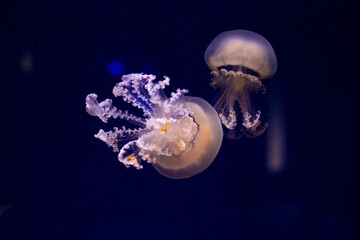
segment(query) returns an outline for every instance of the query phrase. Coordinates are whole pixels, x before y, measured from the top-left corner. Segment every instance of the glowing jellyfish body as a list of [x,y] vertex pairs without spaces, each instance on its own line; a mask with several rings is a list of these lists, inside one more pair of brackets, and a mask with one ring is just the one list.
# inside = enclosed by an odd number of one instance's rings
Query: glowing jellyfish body
[[[162,90],[170,81],[168,77],[155,83],[155,75],[130,74],[122,76],[122,81],[114,87],[113,92],[115,96],[122,96],[125,101],[143,110],[145,118],[141,118],[124,111],[119,110],[112,105],[112,100],[107,99],[99,103],[96,94],[89,94],[86,98],[86,110],[90,115],[98,116],[105,124],[110,117],[123,119],[141,127],[137,129],[115,128],[111,131],[106,132],[102,129],[94,136],[103,141],[116,152],[119,152],[118,158],[126,167],[133,166],[138,169],[142,168],[142,160],[151,163],[158,172],[167,177],[177,179],[190,177],[199,173],[206,169],[215,158],[220,148],[222,140],[222,127],[216,112],[207,102],[200,98],[183,96],[188,91],[178,89],[176,93],[172,93],[170,98],[166,97]],[[118,147],[126,142],[121,149]]]
[[242,114],[242,123],[241,134],[250,137],[256,137],[264,132],[266,125],[262,125],[260,121],[260,110],[256,111],[250,101],[249,92],[258,92],[265,93],[266,89],[262,84],[261,80],[271,77],[276,71],[277,67],[277,60],[273,49],[269,42],[259,34],[245,30],[235,30],[221,33],[212,41],[206,50],[205,55],[205,60],[213,75],[211,86],[217,89],[221,89],[222,95],[214,107],[218,112],[222,122],[227,128],[233,130],[237,124],[237,120],[234,105],[236,100],[239,103]]

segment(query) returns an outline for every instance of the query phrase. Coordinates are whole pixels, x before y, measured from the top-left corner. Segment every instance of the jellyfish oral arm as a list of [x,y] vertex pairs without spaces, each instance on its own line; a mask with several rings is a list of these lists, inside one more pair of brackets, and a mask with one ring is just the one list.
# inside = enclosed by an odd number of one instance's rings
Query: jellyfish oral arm
[[[132,165],[138,169],[142,168],[141,161],[144,160],[150,163],[157,161],[153,156],[157,154],[164,155],[169,155],[173,152],[179,152],[176,146],[186,145],[181,142],[185,140],[181,138],[176,138],[172,130],[190,119],[193,121],[189,114],[192,112],[182,103],[181,96],[188,90],[178,90],[168,100],[162,91],[169,83],[169,78],[165,77],[165,79],[154,84],[155,76],[151,75],[133,74],[123,76],[122,81],[114,86],[113,93],[116,96],[122,96],[125,101],[143,110],[145,116],[152,116],[145,119],[133,115],[125,111],[119,110],[112,105],[112,99],[107,99],[99,103],[97,100],[97,95],[93,93],[86,96],[86,110],[90,115],[99,117],[105,124],[110,117],[123,119],[141,127],[138,129],[128,129],[123,126],[120,128],[114,127],[112,131],[105,132],[102,128],[95,136],[104,142],[116,152],[119,152],[118,159],[128,167]],[[193,125],[194,130],[191,132],[192,136],[183,136],[188,142],[192,141],[197,131],[195,122]],[[119,148],[119,142],[130,141],[124,145],[120,150]],[[171,142],[179,141],[178,145]]]
[[215,89],[219,88],[223,88],[223,94],[215,105],[215,109],[218,111],[220,119],[227,129],[233,130],[237,125],[237,115],[234,109],[235,102],[238,102],[240,106],[243,120],[241,125],[250,131],[251,131],[261,124],[260,120],[261,110],[256,111],[252,108],[248,91],[260,92],[258,91],[266,91],[261,82],[257,77],[247,74],[245,74],[240,71],[235,72],[224,69],[220,69],[219,71],[212,71],[213,78],[211,84]]
[[251,121],[252,116],[247,112],[243,115],[243,121],[242,125],[248,129],[255,127],[259,122],[261,111],[260,113],[260,109],[256,114],[254,118]]
[[128,113],[127,111],[123,111],[119,110],[115,107],[112,105],[112,101],[111,99],[107,99],[99,103],[98,103],[96,94],[92,93],[93,94],[89,94],[86,98],[86,110],[90,115],[99,117],[104,123],[107,123],[108,119],[112,117],[113,118],[117,118],[124,119],[130,122],[143,127],[145,126],[145,120],[143,119]]
[[237,125],[237,121],[236,114],[234,110],[230,110],[227,116],[221,113],[219,113],[219,117],[224,125],[225,125],[225,127],[231,130],[235,129],[236,125]]

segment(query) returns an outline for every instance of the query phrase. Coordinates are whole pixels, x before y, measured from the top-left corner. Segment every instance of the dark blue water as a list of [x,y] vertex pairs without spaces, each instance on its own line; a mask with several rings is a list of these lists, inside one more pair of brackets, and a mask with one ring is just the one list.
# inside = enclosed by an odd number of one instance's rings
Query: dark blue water
[[[353,3],[324,1],[228,1],[89,1],[50,1],[42,3],[35,1],[16,1],[0,4],[1,155],[0,160],[0,239],[291,239],[356,239],[358,227],[358,184],[357,115],[359,111],[357,88],[359,14]],[[273,77],[263,82],[267,89],[266,95],[256,98],[256,105],[263,110],[262,120],[269,123],[268,131],[256,138],[224,139],[220,152],[211,166],[199,175],[183,180],[172,180],[159,175],[151,165],[145,165],[143,170],[128,169],[117,161],[117,154],[93,136],[101,128],[108,130],[123,123],[113,119],[108,126],[85,113],[85,96],[95,91],[101,99],[112,98],[111,89],[121,78],[121,74],[140,72],[170,76],[171,82],[167,94],[179,88],[188,88],[191,96],[199,96],[211,103],[217,92],[209,86],[211,77],[203,56],[208,45],[218,33],[235,29],[247,29],[261,34],[272,44],[278,60],[278,71]],[[119,108],[137,111],[120,100],[114,100]]]

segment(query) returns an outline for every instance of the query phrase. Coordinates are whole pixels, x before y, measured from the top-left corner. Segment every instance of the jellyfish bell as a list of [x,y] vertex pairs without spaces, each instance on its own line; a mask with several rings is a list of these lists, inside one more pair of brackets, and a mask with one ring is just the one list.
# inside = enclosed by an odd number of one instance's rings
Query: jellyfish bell
[[239,103],[242,115],[242,124],[240,134],[250,137],[255,137],[262,134],[266,128],[266,124],[261,124],[260,117],[261,112],[254,109],[253,105],[250,101],[249,93],[265,93],[265,88],[262,84],[261,80],[271,77],[275,74],[277,67],[277,60],[273,49],[269,42],[263,37],[257,33],[245,30],[236,30],[232,31],[227,31],[220,34],[211,42],[205,52],[205,60],[213,76],[211,84],[215,89],[220,89],[222,94],[218,101],[214,107],[218,112],[222,122],[229,130],[234,130],[237,125],[237,119],[234,105],[236,100]]
[[270,43],[262,36],[254,32],[246,30],[235,30],[233,31],[227,31],[220,34],[212,41],[206,50],[205,55],[205,61],[211,70],[215,71],[224,66],[232,66],[240,68],[245,67],[257,73],[260,79],[265,79],[271,77],[276,72],[277,66],[277,60],[273,49]]
[[206,169],[215,158],[220,148],[222,140],[222,130],[221,123],[215,110],[205,101],[200,98],[183,96],[188,91],[178,89],[176,93],[172,93],[170,98],[167,98],[162,90],[171,81],[167,77],[162,81],[155,83],[155,75],[133,74],[122,76],[122,81],[114,87],[113,92],[114,96],[122,96],[124,100],[143,110],[145,118],[135,116],[112,105],[112,100],[107,99],[99,103],[96,94],[89,94],[86,98],[86,110],[90,115],[99,117],[105,124],[110,117],[124,119],[140,127],[137,129],[115,128],[111,131],[106,132],[101,129],[95,136],[106,143],[115,152],[119,152],[117,159],[127,167],[133,166],[138,169],[143,168],[142,162],[151,163],[158,172],[167,177],[177,179],[187,178],[195,175]]
[[198,131],[191,147],[186,151],[181,154],[168,157],[163,155],[158,157],[156,161],[153,165],[156,170],[163,175],[170,178],[178,179],[190,177],[199,173],[206,169],[214,160],[220,148],[223,134],[221,124],[216,112],[212,106],[203,99],[196,97],[186,97],[185,99],[186,105],[192,110],[192,116],[198,127]]

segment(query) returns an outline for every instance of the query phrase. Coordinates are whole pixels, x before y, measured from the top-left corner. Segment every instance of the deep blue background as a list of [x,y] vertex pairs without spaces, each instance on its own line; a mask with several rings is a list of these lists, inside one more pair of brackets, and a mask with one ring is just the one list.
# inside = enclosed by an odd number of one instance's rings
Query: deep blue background
[[[357,192],[359,149],[357,141],[359,106],[357,85],[359,81],[359,11],[352,2],[309,1],[142,1],[88,0],[84,1],[17,1],[1,2],[0,27],[1,113],[0,203],[3,209],[0,219],[0,239],[287,239],[355,239],[359,225],[359,217]],[[85,95],[95,91],[101,99],[110,98],[113,85],[120,80],[120,75],[111,75],[108,70],[111,62],[120,61],[125,65],[124,73],[143,72],[170,76],[171,82],[166,94],[179,88],[189,88],[189,95],[201,97],[210,102],[217,93],[209,85],[211,75],[203,59],[206,47],[218,33],[235,29],[252,30],[266,37],[272,45],[278,58],[278,71],[271,79],[263,81],[268,91],[258,102],[264,112],[263,119],[271,124],[271,113],[279,108],[286,141],[282,153],[285,158],[285,166],[280,172],[271,173],[267,167],[267,152],[270,147],[269,130],[256,139],[224,140],[218,156],[206,171],[190,179],[172,180],[159,175],[150,165],[145,165],[143,170],[127,169],[117,161],[116,154],[92,135],[100,128],[110,129],[120,122],[114,121],[106,125],[85,112]],[[119,107],[129,107],[118,101]]]

